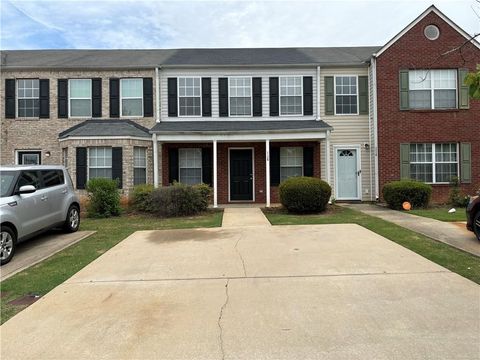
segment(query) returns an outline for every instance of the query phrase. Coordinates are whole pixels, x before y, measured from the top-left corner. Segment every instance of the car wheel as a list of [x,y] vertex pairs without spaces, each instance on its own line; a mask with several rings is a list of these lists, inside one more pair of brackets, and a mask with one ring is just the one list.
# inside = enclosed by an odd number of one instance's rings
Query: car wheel
[[0,245],[0,259],[1,265],[8,263],[12,258],[15,252],[16,246],[16,236],[14,231],[10,227],[6,226],[1,226]]
[[473,228],[474,232],[477,237],[478,240],[480,240],[480,211],[478,211],[475,215],[473,219]]
[[71,205],[68,210],[66,219],[64,225],[64,229],[65,231],[70,233],[75,232],[79,229],[80,223],[80,215],[78,206],[75,205]]

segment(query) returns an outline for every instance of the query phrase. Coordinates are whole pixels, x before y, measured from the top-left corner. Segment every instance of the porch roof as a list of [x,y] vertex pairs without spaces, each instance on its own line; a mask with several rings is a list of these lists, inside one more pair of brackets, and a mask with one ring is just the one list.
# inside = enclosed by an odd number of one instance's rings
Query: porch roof
[[288,133],[311,132],[324,132],[328,130],[332,130],[332,127],[325,122],[320,120],[301,120],[259,121],[255,120],[247,121],[235,121],[229,120],[219,121],[163,121],[158,123],[151,129],[151,133],[171,135],[176,134],[206,134],[211,135],[234,134],[271,133]]

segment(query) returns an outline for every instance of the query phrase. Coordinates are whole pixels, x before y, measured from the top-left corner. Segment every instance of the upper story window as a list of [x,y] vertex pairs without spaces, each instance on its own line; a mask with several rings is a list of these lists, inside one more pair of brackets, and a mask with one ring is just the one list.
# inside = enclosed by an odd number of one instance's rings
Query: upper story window
[[178,80],[179,109],[180,116],[201,116],[201,89],[200,78],[194,77],[180,77]]
[[39,117],[40,106],[39,99],[39,79],[21,79],[17,81],[17,97],[18,101],[17,106],[17,111],[18,117]]
[[280,115],[303,115],[302,102],[302,77],[298,76],[293,76],[289,77],[280,77]]
[[92,110],[91,105],[92,101],[92,88],[91,79],[69,79],[69,100],[70,104],[69,109],[70,113],[70,117],[92,117]]
[[249,77],[230,77],[229,80],[229,102],[230,116],[252,116],[252,79]]
[[121,114],[119,114],[123,117],[130,116],[139,117],[143,117],[143,78],[128,78],[126,79],[121,79],[120,82],[121,106],[120,104]]
[[284,181],[290,177],[299,176],[303,176],[303,147],[280,147],[280,181]]
[[340,115],[354,115],[358,114],[358,95],[357,76],[335,76],[335,114]]
[[409,73],[409,107],[412,109],[451,109],[457,107],[457,70],[411,70]]

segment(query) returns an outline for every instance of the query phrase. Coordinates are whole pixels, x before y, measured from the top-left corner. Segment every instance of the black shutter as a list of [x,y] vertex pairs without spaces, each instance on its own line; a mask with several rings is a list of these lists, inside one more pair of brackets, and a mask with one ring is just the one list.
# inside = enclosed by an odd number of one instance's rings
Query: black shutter
[[176,117],[178,116],[177,105],[177,78],[168,78],[168,116],[171,117]]
[[92,117],[102,117],[102,79],[100,78],[93,78],[92,81]]
[[109,88],[110,96],[110,117],[112,118],[116,118],[120,117],[120,80],[117,78],[110,78]]
[[314,175],[314,148],[312,147],[304,147],[303,150],[303,162],[304,174],[302,175],[309,177],[313,177]]
[[213,175],[212,171],[213,169],[213,164],[212,160],[213,156],[213,149],[211,148],[202,148],[202,182],[211,186],[212,186],[213,182],[212,183]]
[[271,147],[270,150],[270,185],[273,186],[278,186],[280,183],[280,148],[278,147]]
[[270,101],[270,116],[279,116],[279,78],[277,77],[270,77],[269,80],[269,89],[270,95],[269,93]]
[[15,108],[16,110],[15,101],[15,87],[16,87],[15,83],[15,79],[6,79],[5,82],[5,117],[8,118],[15,118]]
[[49,79],[40,79],[39,82],[39,117],[42,118],[49,118],[50,116],[49,95],[50,91],[49,86]]
[[212,116],[211,107],[211,78],[202,78],[202,116],[205,117],[210,117]]
[[179,168],[178,163],[179,159],[178,154],[178,149],[176,148],[170,148],[168,151],[168,157],[169,165],[168,163],[169,175],[169,183],[171,184],[174,182],[178,182],[179,178],[179,173],[178,175]]
[[112,150],[112,179],[117,180],[118,180],[118,188],[122,188],[123,186],[123,168],[122,151],[122,147],[113,147]]
[[219,78],[219,116],[222,117],[228,117],[229,113],[228,108],[228,78]]
[[306,115],[313,115],[313,78],[310,76],[304,76],[303,79],[303,114]]
[[252,85],[253,105],[253,116],[262,116],[262,78],[260,77],[256,77],[252,79]]
[[149,78],[143,78],[143,115],[145,117],[153,117],[153,81],[151,77],[147,77]]
[[58,79],[58,96],[57,94],[58,100],[58,118],[68,118],[68,79]]
[[76,150],[76,185],[77,189],[85,189],[85,187],[87,180],[87,148],[85,147],[77,147]]

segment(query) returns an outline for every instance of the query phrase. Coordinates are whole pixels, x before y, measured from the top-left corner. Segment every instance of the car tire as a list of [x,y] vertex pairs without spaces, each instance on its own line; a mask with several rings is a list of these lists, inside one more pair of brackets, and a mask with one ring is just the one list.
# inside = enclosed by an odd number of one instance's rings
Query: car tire
[[480,210],[474,215],[473,220],[473,225],[472,223],[473,230],[478,240],[480,241]]
[[11,227],[2,225],[1,227],[0,242],[0,265],[7,264],[13,257],[16,249],[17,239],[15,232],[13,231]]
[[65,232],[70,233],[76,232],[79,228],[80,224],[80,214],[79,207],[75,205],[71,205],[68,210],[65,222],[63,228]]

